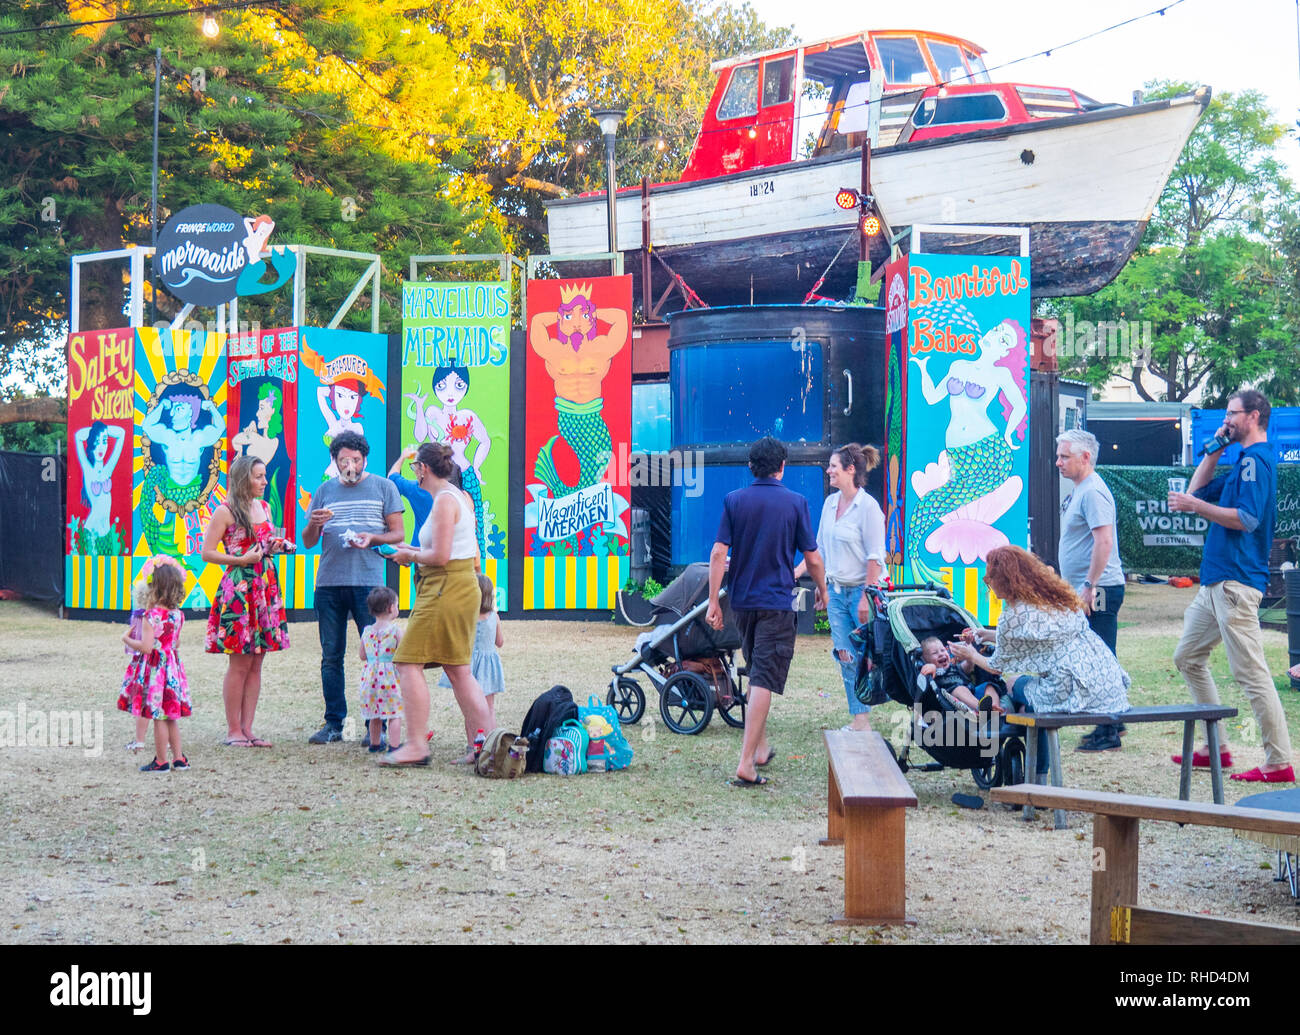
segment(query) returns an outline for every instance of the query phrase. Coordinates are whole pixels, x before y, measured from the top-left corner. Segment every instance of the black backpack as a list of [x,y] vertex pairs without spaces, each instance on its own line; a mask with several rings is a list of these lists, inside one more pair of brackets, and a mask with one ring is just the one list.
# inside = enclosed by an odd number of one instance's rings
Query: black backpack
[[530,707],[523,721],[521,731],[523,736],[529,738],[526,771],[532,773],[542,773],[545,745],[559,727],[567,720],[579,720],[578,708],[569,689],[561,685],[556,685],[539,696]]

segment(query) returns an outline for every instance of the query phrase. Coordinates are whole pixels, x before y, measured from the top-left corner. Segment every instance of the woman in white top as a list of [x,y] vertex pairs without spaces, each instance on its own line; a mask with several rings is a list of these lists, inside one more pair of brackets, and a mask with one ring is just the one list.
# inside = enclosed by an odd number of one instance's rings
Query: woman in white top
[[[867,620],[867,602],[864,596],[864,586],[879,583],[884,571],[885,519],[878,502],[864,489],[867,473],[879,464],[879,453],[874,447],[849,444],[833,452],[826,467],[832,491],[824,503],[815,541],[825,562],[828,591],[828,618],[831,629],[832,653],[840,666],[851,720],[844,730],[870,731],[869,706],[859,701],[855,691],[860,653],[849,637],[854,629]],[[795,571],[796,578],[804,572],[802,562]]]
[[426,733],[429,710],[429,694],[424,669],[439,666],[445,670],[464,719],[469,758],[475,733],[489,722],[485,699],[470,667],[481,594],[477,580],[479,557],[474,517],[466,495],[454,485],[455,463],[448,445],[423,443],[412,465],[420,486],[433,497],[433,507],[419,535],[420,548],[402,547],[391,557],[397,564],[420,564],[416,599],[402,641],[393,656],[402,690],[406,727],[404,744],[380,761],[389,766],[429,765]]

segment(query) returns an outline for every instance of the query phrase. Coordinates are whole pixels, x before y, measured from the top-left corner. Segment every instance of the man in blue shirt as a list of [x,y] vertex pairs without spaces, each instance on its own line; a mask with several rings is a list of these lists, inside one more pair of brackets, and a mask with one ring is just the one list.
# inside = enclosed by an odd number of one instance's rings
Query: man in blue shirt
[[[1246,782],[1294,782],[1291,745],[1282,706],[1264,657],[1258,610],[1267,583],[1275,517],[1277,484],[1275,458],[1266,438],[1271,406],[1262,393],[1246,389],[1231,396],[1219,438],[1242,445],[1240,458],[1227,474],[1211,479],[1222,449],[1204,455],[1185,493],[1169,493],[1169,510],[1194,513],[1210,521],[1200,572],[1201,587],[1185,615],[1184,631],[1173,658],[1198,703],[1219,704],[1217,690],[1207,663],[1211,650],[1222,639],[1232,674],[1249,700],[1265,749],[1265,765],[1231,777]],[[1219,723],[1219,743],[1223,768],[1233,764]],[[1193,754],[1193,766],[1209,767],[1209,746]]]
[[742,637],[749,678],[742,754],[734,782],[740,786],[755,786],[768,782],[756,772],[772,760],[773,751],[767,739],[766,722],[772,695],[783,692],[794,650],[797,620],[793,607],[795,550],[800,551],[816,587],[815,607],[824,609],[827,596],[824,566],[816,545],[806,498],[782,486],[787,451],[781,442],[769,436],[751,445],[748,464],[755,479],[751,486],[726,494],[717,538],[710,556],[709,606],[706,619],[715,630],[724,627],[719,593],[725,572],[730,572],[728,590],[735,619]]

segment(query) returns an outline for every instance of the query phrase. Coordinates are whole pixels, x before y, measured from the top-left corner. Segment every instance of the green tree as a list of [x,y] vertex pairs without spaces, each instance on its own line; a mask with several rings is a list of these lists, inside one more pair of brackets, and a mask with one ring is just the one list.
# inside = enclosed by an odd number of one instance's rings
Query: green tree
[[[1091,296],[1053,300],[1043,310],[1062,319],[1061,368],[1098,386],[1117,375],[1133,383],[1142,399],[1181,401],[1199,392],[1204,403],[1219,403],[1244,384],[1258,387],[1279,403],[1300,402],[1300,357],[1295,348],[1297,283],[1286,278],[1284,260],[1274,244],[1294,204],[1295,191],[1283,172],[1275,148],[1286,130],[1273,122],[1264,97],[1253,90],[1217,95],[1182,151],[1136,253],[1113,282]],[[1155,83],[1148,86],[1148,97],[1171,96],[1191,89],[1185,84]]]
[[[14,275],[0,280],[0,352],[5,373],[38,387],[57,387],[62,373],[61,343],[67,327],[69,254],[149,244],[154,48],[162,50],[163,72],[159,137],[159,218],[199,201],[224,204],[244,214],[267,213],[276,221],[276,239],[382,255],[385,320],[390,326],[407,260],[412,253],[500,250],[499,223],[484,193],[450,159],[429,145],[431,124],[448,128],[432,114],[416,129],[397,116],[406,93],[435,110],[455,89],[455,57],[444,43],[410,46],[412,3],[310,2],[221,14],[223,29],[217,41],[204,40],[188,0],[19,2],[0,13],[0,32],[143,11],[178,11],[183,16],[0,36],[0,65],[11,72],[0,85],[0,260]],[[122,269],[100,266],[83,282],[82,326],[124,326]],[[326,321],[347,293],[355,270],[320,262],[312,271],[313,323]],[[292,322],[287,296],[241,309],[241,319],[260,318],[264,325]],[[367,292],[343,326],[368,326]],[[179,303],[159,293],[158,313],[171,317]]]

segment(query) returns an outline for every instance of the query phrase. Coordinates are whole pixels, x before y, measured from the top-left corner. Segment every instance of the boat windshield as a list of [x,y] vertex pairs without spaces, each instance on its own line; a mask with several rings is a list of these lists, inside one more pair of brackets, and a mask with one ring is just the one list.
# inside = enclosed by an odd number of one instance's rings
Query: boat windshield
[[968,80],[968,72],[963,62],[960,48],[954,45],[930,40],[928,46],[941,81],[949,83],[960,83]]
[[894,84],[930,84],[934,81],[916,38],[910,36],[888,37],[873,37],[882,65],[887,83]]
[[967,62],[972,72],[972,81],[979,83],[990,83],[991,81],[988,71],[983,60],[979,55],[968,49],[964,50]]

